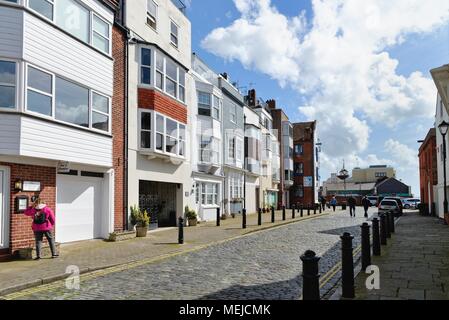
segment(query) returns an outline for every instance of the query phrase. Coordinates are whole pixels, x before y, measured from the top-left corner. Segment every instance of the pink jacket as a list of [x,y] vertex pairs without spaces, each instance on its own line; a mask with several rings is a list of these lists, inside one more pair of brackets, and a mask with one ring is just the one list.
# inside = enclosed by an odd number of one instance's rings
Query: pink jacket
[[[47,222],[43,224],[40,225],[32,223],[32,230],[35,231],[39,231],[43,232],[52,230],[55,224],[55,217],[54,213],[49,207],[45,207],[40,211],[45,214],[47,218]],[[23,213],[27,216],[33,217],[33,219],[37,211],[34,207],[30,207]]]

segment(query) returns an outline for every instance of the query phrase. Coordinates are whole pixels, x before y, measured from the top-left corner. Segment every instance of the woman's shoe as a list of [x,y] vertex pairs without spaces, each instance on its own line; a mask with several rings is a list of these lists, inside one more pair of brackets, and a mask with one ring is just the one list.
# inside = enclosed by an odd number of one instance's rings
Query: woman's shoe
[[53,255],[52,258],[54,259],[59,257],[59,255]]
[[37,257],[32,260],[37,261],[41,259],[40,257]]

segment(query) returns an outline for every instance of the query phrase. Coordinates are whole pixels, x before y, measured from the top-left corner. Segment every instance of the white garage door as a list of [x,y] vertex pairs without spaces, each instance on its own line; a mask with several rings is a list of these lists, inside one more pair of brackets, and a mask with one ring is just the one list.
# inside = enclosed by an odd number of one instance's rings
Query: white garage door
[[56,241],[62,243],[99,238],[101,233],[102,197],[102,189],[103,179],[87,177],[63,175],[57,175],[57,195],[56,218]]

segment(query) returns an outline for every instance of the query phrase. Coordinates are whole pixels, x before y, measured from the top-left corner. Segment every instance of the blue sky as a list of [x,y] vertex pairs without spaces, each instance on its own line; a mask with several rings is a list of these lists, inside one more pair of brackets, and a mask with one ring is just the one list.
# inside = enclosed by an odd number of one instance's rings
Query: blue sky
[[[244,66],[239,56],[232,56],[233,61],[227,61],[231,54],[226,53],[227,47],[238,46],[227,38],[229,43],[220,43],[223,54],[204,49],[201,42],[217,28],[225,28],[226,32],[232,35],[231,25],[244,14],[236,8],[234,1],[230,0],[211,1],[201,0],[192,0],[187,12],[192,24],[192,51],[196,52],[205,62],[217,72],[227,72],[233,81],[237,81],[239,86],[244,91],[251,87],[255,87],[259,96],[268,99],[274,98],[282,106],[293,122],[307,120],[311,116],[298,111],[298,107],[316,102],[315,91],[302,91],[297,89],[297,82],[281,87],[277,73],[257,66],[257,60],[253,66]],[[364,120],[371,130],[365,147],[354,148],[353,161],[347,160],[353,166],[371,164],[369,155],[375,155],[379,161],[391,159],[398,168],[398,177],[412,186],[412,192],[419,194],[418,168],[413,161],[403,160],[407,162],[402,168],[401,155],[394,152],[405,146],[409,158],[417,155],[418,145],[417,140],[424,138],[428,130],[433,124],[433,120],[430,116],[416,115],[420,108],[418,101],[413,109],[391,113],[393,118],[400,117],[401,121],[394,125],[385,125],[389,121],[388,114],[377,121],[375,113],[367,114],[359,106],[350,111],[354,119],[354,127],[363,126]],[[408,24],[403,27],[413,30],[420,28],[427,28],[424,32],[403,32],[403,42],[394,41],[395,43],[373,53],[386,52],[391,59],[398,60],[398,64],[393,76],[402,76],[408,81],[414,72],[420,71],[423,78],[430,79],[429,69],[449,63],[449,35],[447,22],[435,28],[428,28],[416,22],[416,26]],[[276,14],[291,19],[304,11],[307,22],[303,32],[311,32],[313,18],[317,15],[322,15],[324,10],[314,11],[310,1],[298,1],[272,0],[270,6],[270,11],[274,9]],[[345,155],[331,152],[329,147],[326,165],[323,165],[322,176],[325,180],[333,170],[340,165]],[[428,102],[423,104],[423,108],[433,108],[437,90],[426,90]],[[324,106],[313,109],[319,119],[327,110]],[[323,136],[323,148],[326,153],[326,144],[335,144],[336,142]],[[258,17],[266,14],[267,6],[259,5]],[[395,149],[395,143],[390,143],[391,148],[386,148],[385,143],[388,139],[403,145]],[[264,0],[235,0],[244,3],[264,2]],[[251,23],[258,24],[250,17],[242,17]],[[264,51],[264,42],[260,41],[260,50]],[[312,77],[317,75],[300,74],[300,76]],[[323,118],[322,124],[333,118]],[[431,11],[428,16],[435,19]],[[423,15],[427,14],[427,10],[422,10]],[[396,101],[391,101],[392,109]],[[351,131],[351,124],[346,129]],[[350,149],[345,153],[353,153]],[[409,88],[403,92],[410,92]]]

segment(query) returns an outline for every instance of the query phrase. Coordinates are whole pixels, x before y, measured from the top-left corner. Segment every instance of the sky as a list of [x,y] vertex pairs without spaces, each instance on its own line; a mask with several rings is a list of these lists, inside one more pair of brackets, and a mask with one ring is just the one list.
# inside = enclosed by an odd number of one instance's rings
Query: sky
[[419,196],[418,140],[423,139],[434,124],[437,91],[429,73],[430,69],[449,63],[449,0],[364,0],[188,0],[187,14],[192,24],[192,49],[216,72],[227,72],[243,93],[255,87],[258,97],[265,100],[276,99],[278,105],[284,109],[292,122],[317,120],[319,137],[322,143],[321,164],[322,181],[341,169],[344,159],[347,169],[382,164],[394,166],[399,179],[411,186],[415,196]]

